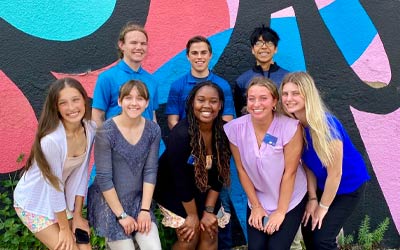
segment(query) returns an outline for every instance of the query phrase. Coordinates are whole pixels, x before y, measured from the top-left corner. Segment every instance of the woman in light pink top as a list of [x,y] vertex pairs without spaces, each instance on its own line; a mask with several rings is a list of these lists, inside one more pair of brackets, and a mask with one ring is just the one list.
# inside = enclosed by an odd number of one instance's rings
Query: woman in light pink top
[[307,191],[307,185],[305,173],[300,163],[300,158],[303,146],[302,130],[297,120],[289,118],[278,113],[277,108],[279,97],[277,89],[272,81],[266,78],[257,77],[250,82],[247,92],[247,110],[249,114],[245,115],[226,124],[224,128],[229,140],[232,153],[237,167],[239,178],[248,198],[248,210],[247,214],[248,220],[247,230],[248,236],[248,249],[289,249],[299,227],[305,206],[305,195]]

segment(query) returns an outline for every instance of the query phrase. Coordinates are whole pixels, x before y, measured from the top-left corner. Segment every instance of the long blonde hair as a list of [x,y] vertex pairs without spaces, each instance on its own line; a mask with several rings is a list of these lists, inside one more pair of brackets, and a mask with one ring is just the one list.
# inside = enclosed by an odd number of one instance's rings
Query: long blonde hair
[[[318,90],[312,77],[307,72],[294,72],[286,75],[284,78],[280,87],[280,94],[282,94],[283,87],[286,83],[290,82],[298,86],[300,94],[304,98],[305,104],[306,119],[309,127],[310,135],[312,139],[312,144],[320,160],[325,167],[332,165],[334,158],[334,148],[329,145],[333,137],[330,129],[330,125],[326,115],[329,111],[322,100]],[[285,113],[290,116],[296,118],[293,114],[288,113],[285,108],[283,108]]]

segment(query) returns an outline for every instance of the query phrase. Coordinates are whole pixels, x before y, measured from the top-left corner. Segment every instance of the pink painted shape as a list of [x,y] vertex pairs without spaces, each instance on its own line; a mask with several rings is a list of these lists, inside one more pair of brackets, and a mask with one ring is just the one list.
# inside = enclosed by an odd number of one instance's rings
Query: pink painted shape
[[147,21],[145,26],[149,36],[149,53],[144,63],[144,67],[151,72],[153,72],[170,59],[185,48],[188,39],[196,35],[210,36],[230,28],[230,14],[226,0],[206,0],[202,1],[194,0],[188,0],[184,1],[176,0],[159,0],[157,1],[151,1]]
[[93,71],[89,71],[84,73],[74,74],[63,73],[55,72],[50,72],[58,79],[66,77],[70,77],[75,79],[79,81],[84,87],[90,97],[94,96],[93,95],[95,85],[99,74],[106,70],[115,65],[118,61],[117,61],[113,63],[112,64],[100,69]]
[[378,33],[374,38],[371,43],[357,61],[353,63],[351,67],[354,71],[363,81],[374,82],[380,82],[388,84],[391,79],[391,70],[388,58],[381,40]]
[[271,14],[271,18],[278,18],[291,17],[295,17],[295,13],[293,7],[291,6],[289,7],[288,7],[279,11],[275,12]]
[[[0,135],[1,140],[0,149],[1,160],[0,173],[7,173],[15,171],[23,167],[23,165],[29,155],[37,127],[37,120],[34,111],[26,98],[19,88],[6,76],[4,72],[0,70],[0,98],[1,102],[0,109]],[[20,163],[16,163],[17,158],[21,153],[25,153],[24,162]]]
[[336,0],[315,0],[316,6],[317,4],[318,9],[321,9],[334,2]]
[[233,28],[235,24],[237,16],[239,4],[239,0],[227,0],[227,4],[229,9],[230,23],[230,28]]
[[399,200],[400,188],[400,166],[399,162],[400,142],[400,109],[386,115],[381,115],[362,112],[351,107],[352,112],[369,156],[372,166],[385,198],[398,231],[400,233],[400,204]]

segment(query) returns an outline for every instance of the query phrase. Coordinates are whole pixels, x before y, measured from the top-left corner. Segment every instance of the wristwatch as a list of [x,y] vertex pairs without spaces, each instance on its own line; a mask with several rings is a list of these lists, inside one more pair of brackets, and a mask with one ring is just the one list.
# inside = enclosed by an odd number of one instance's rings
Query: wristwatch
[[117,217],[117,220],[119,220],[127,218],[128,216],[126,212],[122,212],[120,216]]
[[212,206],[206,206],[204,210],[205,212],[210,213],[214,213],[214,207]]

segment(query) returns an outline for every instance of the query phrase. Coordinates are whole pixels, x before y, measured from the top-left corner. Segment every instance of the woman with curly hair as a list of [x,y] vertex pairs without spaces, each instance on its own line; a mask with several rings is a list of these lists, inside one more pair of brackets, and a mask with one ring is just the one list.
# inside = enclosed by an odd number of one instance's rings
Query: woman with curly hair
[[164,216],[163,225],[176,229],[178,241],[174,244],[172,249],[217,249],[218,220],[216,214],[216,206],[219,193],[223,185],[229,184],[229,169],[230,153],[228,140],[223,130],[222,112],[224,104],[224,96],[222,90],[214,83],[207,81],[195,86],[188,97],[186,107],[187,117],[179,122],[172,130],[169,136],[166,150],[159,160],[159,169],[155,197]]
[[322,100],[311,76],[305,72],[294,72],[284,77],[281,87],[282,103],[285,111],[290,116],[299,120],[305,131],[306,146],[302,155],[302,162],[307,173],[308,187],[308,201],[303,218],[304,226],[302,231],[305,244],[308,249],[337,249],[336,237],[345,222],[355,209],[365,187],[365,182],[369,180],[367,169],[361,155],[352,143],[349,136],[338,119],[328,111]]

